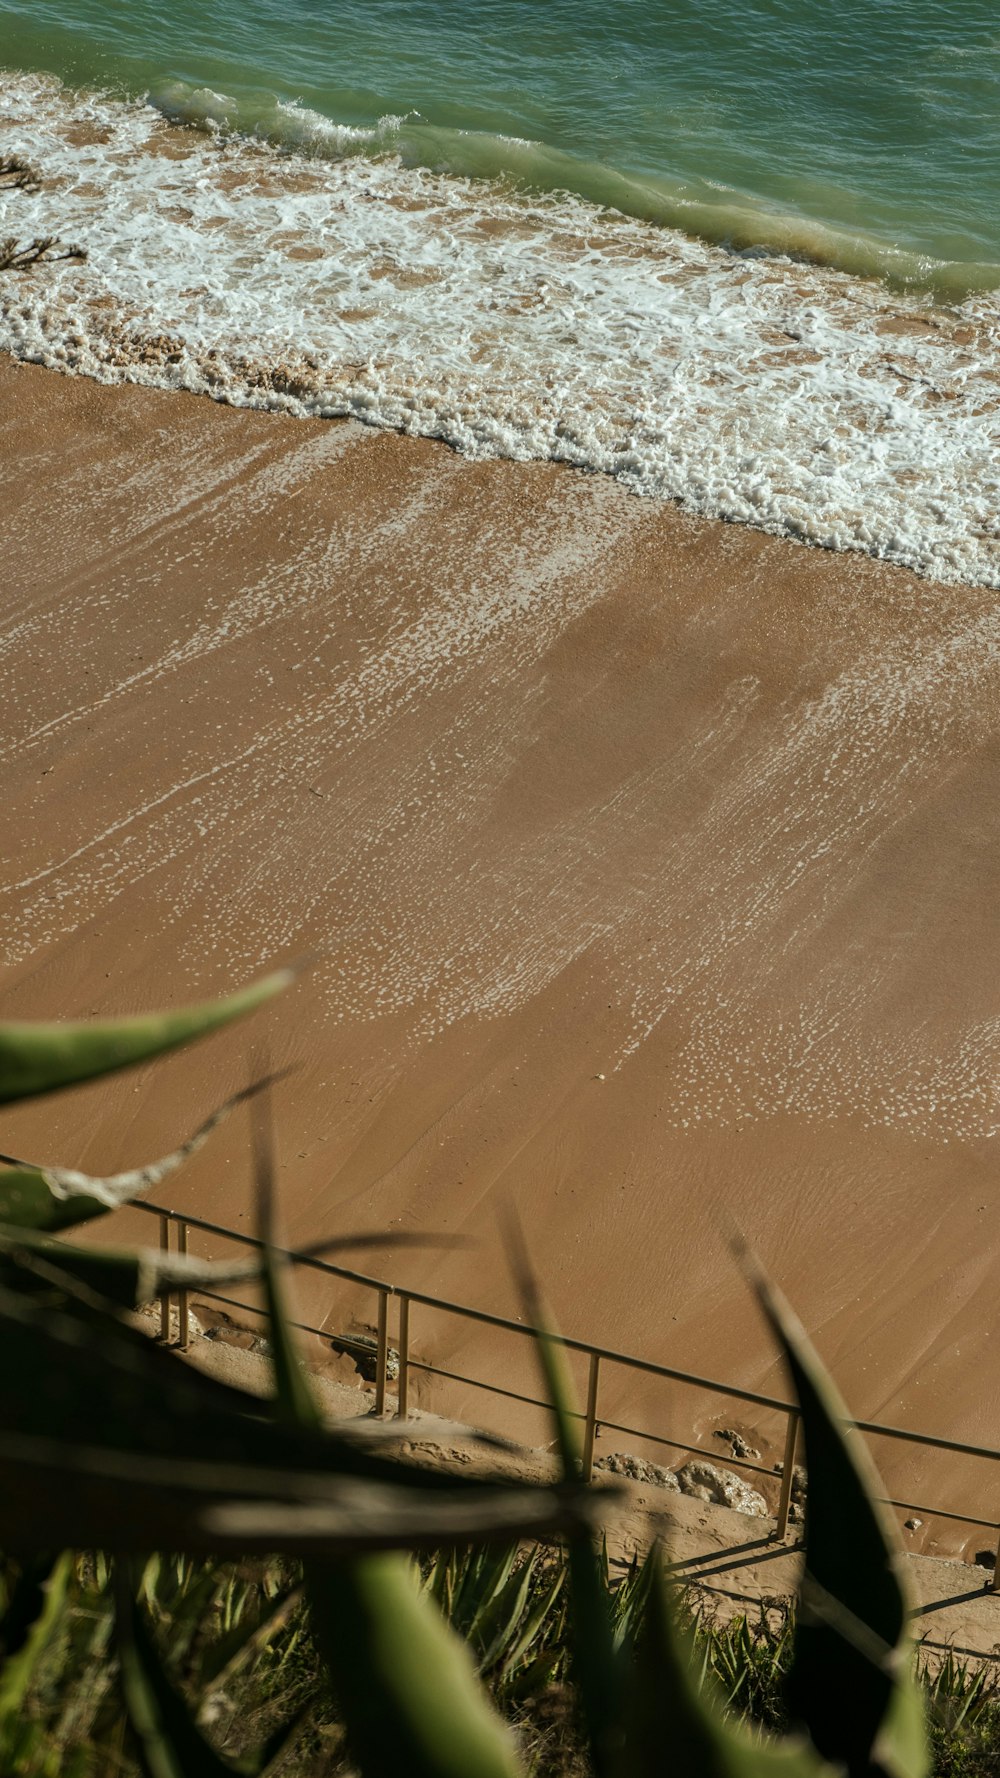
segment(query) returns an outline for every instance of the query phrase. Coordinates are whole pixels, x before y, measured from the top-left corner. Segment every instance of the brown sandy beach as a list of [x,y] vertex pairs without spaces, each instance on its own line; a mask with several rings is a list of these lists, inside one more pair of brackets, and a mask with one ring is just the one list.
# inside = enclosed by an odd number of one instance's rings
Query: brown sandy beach
[[[272,1059],[302,1064],[278,1099],[287,1238],[366,1226],[464,1230],[479,1244],[443,1258],[372,1253],[371,1270],[507,1314],[517,1311],[496,1231],[495,1203],[513,1197],[566,1331],[782,1394],[785,1386],[727,1248],[731,1214],[795,1301],[855,1412],[1000,1447],[996,1365],[994,1133],[1000,1124],[996,974],[1000,828],[996,791],[1000,634],[996,593],[939,586],[859,557],[826,554],[630,497],[608,480],[548,466],[467,462],[440,446],[343,424],[290,420],[143,389],[109,389],[0,359],[0,575],[3,585],[3,1013],[10,1018],[114,1012],[211,993],[314,947],[320,961],[269,1020]],[[246,1040],[234,1035],[140,1075],[5,1118],[3,1148],[100,1171],[139,1163],[170,1148],[246,1071]],[[171,1204],[228,1223],[249,1215],[245,1133],[234,1121],[169,1188]],[[604,1413],[706,1440],[733,1412],[626,1376],[608,1381]],[[996,1513],[993,1475],[894,1448],[876,1453],[895,1491]],[[531,1382],[489,1338],[428,1318],[414,1337],[437,1361]],[[484,1395],[455,1389],[445,1409],[488,1419]],[[975,1550],[985,1537],[957,1526],[928,1547]],[[337,1324],[328,1289],[312,1285],[303,1306]]]

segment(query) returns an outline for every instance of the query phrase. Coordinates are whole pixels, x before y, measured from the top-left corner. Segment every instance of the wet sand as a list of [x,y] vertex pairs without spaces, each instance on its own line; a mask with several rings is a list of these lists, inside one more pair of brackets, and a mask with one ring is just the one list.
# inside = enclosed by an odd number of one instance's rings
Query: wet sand
[[[275,1063],[299,1062],[276,1105],[287,1238],[364,1227],[465,1231],[477,1245],[449,1255],[372,1252],[371,1271],[507,1314],[518,1310],[496,1228],[496,1204],[513,1198],[566,1331],[782,1395],[786,1387],[727,1247],[733,1217],[796,1302],[855,1413],[1000,1447],[996,1365],[994,1134],[1000,1125],[998,1013],[1000,620],[995,592],[940,587],[858,557],[829,555],[630,497],[609,481],[546,465],[470,464],[442,447],[362,428],[226,410],[200,398],[96,385],[0,359],[4,1015],[26,1017],[115,1012],[212,993],[306,950],[321,953],[311,972],[259,1027]],[[250,1027],[140,1074],[4,1117],[3,1148],[103,1172],[166,1152],[246,1072]],[[746,1421],[723,1403],[607,1370],[601,1413],[684,1438]],[[233,1122],[168,1189],[174,1206],[234,1224],[250,1218],[245,1129]],[[897,1493],[995,1514],[993,1473],[895,1447],[876,1454]],[[495,1336],[415,1312],[414,1345],[423,1356],[530,1391],[534,1376]],[[372,1317],[372,1304],[311,1283],[301,1303],[326,1326]],[[435,1406],[522,1429],[516,1410],[457,1386]],[[989,1536],[939,1525],[927,1548],[975,1549]],[[643,1449],[637,1439],[608,1430],[598,1449]]]

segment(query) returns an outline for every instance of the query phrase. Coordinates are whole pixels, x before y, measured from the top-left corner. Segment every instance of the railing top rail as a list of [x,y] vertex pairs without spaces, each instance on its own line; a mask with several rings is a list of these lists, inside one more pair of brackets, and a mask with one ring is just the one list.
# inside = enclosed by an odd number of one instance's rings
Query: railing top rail
[[[522,1321],[476,1308],[339,1266],[315,1256],[292,1249],[280,1248],[281,1256],[315,1270],[397,1296],[404,1296],[414,1303],[457,1315],[476,1322],[531,1337],[533,1330]],[[559,1342],[569,1350],[600,1357],[623,1366],[702,1388],[783,1413],[796,1412],[795,1406],[778,1398],[663,1365],[614,1349],[560,1334]],[[262,1244],[256,1237],[147,1201],[137,1201],[127,1206],[156,1214],[258,1249]]]
[[[239,1244],[260,1249],[264,1244],[255,1236],[207,1221],[189,1213],[173,1210],[147,1200],[131,1200],[124,1208],[142,1210],[233,1241]],[[277,1252],[283,1257],[312,1269],[396,1295],[400,1293],[397,1287],[373,1276],[335,1265],[313,1254],[304,1253],[294,1249],[278,1248]]]
[[[533,1330],[523,1322],[442,1298],[337,1265],[311,1254],[281,1247],[280,1255],[294,1262],[335,1277],[479,1323],[530,1337]],[[561,1334],[558,1340],[566,1349],[759,1406],[787,1414],[798,1413],[797,1404],[693,1373],[687,1372]],[[993,1461],[1000,1461],[1000,1449],[977,1445],[876,1422],[852,1419],[846,1423],[865,1433]],[[257,1237],[145,1200],[134,1200],[129,1206],[257,1249],[263,1245]]]

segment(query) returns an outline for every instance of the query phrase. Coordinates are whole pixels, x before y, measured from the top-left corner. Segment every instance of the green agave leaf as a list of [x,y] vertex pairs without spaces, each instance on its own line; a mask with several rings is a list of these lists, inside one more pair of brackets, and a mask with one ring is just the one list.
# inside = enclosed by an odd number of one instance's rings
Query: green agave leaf
[[[551,1584],[542,1594],[533,1608],[525,1618],[518,1633],[506,1651],[501,1672],[501,1679],[506,1680],[507,1675],[512,1674],[521,1662],[527,1659],[530,1650],[538,1638],[549,1625],[557,1601],[565,1583],[566,1571],[560,1565]],[[561,1650],[556,1649],[557,1659],[561,1654]]]
[[580,1696],[587,1725],[593,1766],[598,1778],[615,1771],[623,1724],[625,1667],[620,1650],[615,1647],[608,1590],[603,1581],[598,1555],[590,1537],[578,1536],[569,1541],[568,1553],[570,1620],[572,1644],[572,1673]]
[[658,1551],[654,1551],[644,1613],[637,1640],[626,1714],[625,1746],[620,1768],[621,1778],[661,1778],[666,1769],[672,1778],[836,1778],[834,1773],[805,1742],[780,1742],[750,1735],[725,1721],[723,1700],[714,1695],[710,1683],[697,1684],[692,1670],[691,1657],[673,1621]]
[[481,1560],[481,1552],[474,1549],[450,1550],[445,1571],[447,1579],[446,1600],[442,1601],[448,1621],[461,1630],[464,1622],[463,1600],[469,1593],[471,1575]]
[[42,1165],[0,1153],[0,1164],[11,1171],[0,1171],[0,1224],[52,1233],[125,1205],[162,1182],[205,1144],[217,1127],[240,1105],[270,1085],[270,1079],[262,1079],[239,1091],[217,1108],[179,1147],[166,1156],[140,1168],[109,1176],[92,1176],[75,1169]]
[[134,1308],[150,1300],[156,1291],[145,1286],[152,1278],[152,1270],[145,1263],[145,1255],[139,1251],[86,1249],[67,1246],[43,1237],[32,1238],[30,1231],[10,1231],[0,1227],[0,1279],[16,1287],[29,1288],[33,1279],[39,1291],[50,1290],[56,1279],[81,1285],[109,1303],[126,1308]]
[[58,1198],[40,1168],[4,1168],[0,1172],[0,1225],[48,1232],[52,1232],[84,1222],[106,1213],[109,1206],[91,1193]]
[[[600,1560],[588,1534],[582,1533],[570,1539],[568,1551],[573,1672],[586,1723],[592,1764],[597,1778],[608,1778],[614,1769],[621,1738],[624,1668],[614,1640],[608,1589],[603,1579]],[[563,1348],[554,1331],[554,1323],[540,1292],[518,1219],[511,1211],[504,1221],[509,1258],[525,1308],[525,1317],[532,1329],[552,1413],[564,1487],[580,1486],[580,1440],[572,1408],[572,1392]]]
[[405,1558],[375,1556],[340,1567],[321,1560],[306,1564],[314,1631],[328,1660],[348,1732],[348,1740],[364,1778],[508,1778],[516,1778],[520,1772],[511,1737],[480,1688],[468,1649],[451,1631],[427,1594],[420,1593]]
[[124,1018],[107,1022],[87,1021],[75,1023],[12,1023],[0,1025],[0,1103],[11,1103],[136,1065],[207,1034],[252,1011],[284,989],[294,978],[295,971],[283,968],[235,995],[166,1013]]
[[473,1634],[480,1672],[487,1673],[504,1656],[524,1619],[528,1608],[533,1577],[538,1555],[536,1549],[519,1568],[509,1573],[505,1583],[475,1624]]
[[542,1696],[557,1679],[563,1656],[559,1648],[533,1658],[504,1686],[503,1697],[513,1703],[524,1703]]
[[275,1380],[275,1399],[278,1418],[281,1422],[300,1429],[319,1430],[322,1424],[320,1412],[300,1359],[289,1317],[285,1312],[279,1278],[279,1260],[269,1244],[263,1251],[263,1278],[268,1317],[268,1329]]
[[629,1572],[615,1592],[613,1604],[613,1636],[616,1649],[628,1649],[634,1643],[656,1566],[654,1553],[651,1549],[641,1566],[635,1558]]
[[136,1610],[124,1575],[119,1571],[116,1587],[116,1629],[123,1696],[146,1778],[233,1778],[238,1769],[222,1759],[201,1734],[185,1701],[168,1678],[140,1612]]
[[429,1595],[446,1611],[452,1595],[451,1571],[455,1560],[454,1554],[437,1551],[427,1566],[423,1575],[423,1584]]
[[929,1754],[908,1633],[908,1608],[902,1555],[892,1522],[877,1498],[884,1490],[859,1433],[846,1430],[847,1411],[796,1316],[756,1263],[746,1262],[760,1304],[783,1349],[800,1406],[809,1483],[805,1527],[805,1569],[788,1691],[789,1707],[827,1759],[844,1764],[852,1778],[923,1778],[929,1769]]
[[516,1547],[496,1550],[470,1552],[461,1586],[457,1594],[449,1617],[454,1626],[464,1638],[472,1638],[477,1645],[481,1643],[481,1623],[500,1590],[504,1586],[517,1555]]
[[[0,1663],[0,1737],[6,1732],[19,1711],[39,1664],[58,1629],[67,1605],[68,1592],[73,1572],[73,1556],[68,1550],[53,1561],[46,1559],[27,1577],[29,1590],[34,1594],[31,1610],[31,1620],[12,1624],[14,1648],[5,1654]],[[21,1608],[25,1603],[23,1594],[16,1594],[11,1604]],[[0,1633],[6,1629],[6,1615]]]
[[562,1532],[558,1506],[539,1489],[513,1493],[487,1488],[429,1495],[401,1480],[394,1485],[282,1467],[249,1466],[235,1458],[226,1463],[102,1449],[61,1439],[0,1432],[0,1541],[10,1552],[35,1551],[49,1541],[146,1556],[151,1547],[198,1556],[241,1557],[250,1553],[333,1554],[349,1560],[369,1551],[427,1549],[450,1540],[550,1536]]
[[257,1205],[258,1237],[263,1244],[261,1259],[275,1389],[275,1410],[278,1421],[292,1428],[313,1432],[319,1430],[322,1424],[320,1412],[302,1364],[284,1299],[284,1270],[288,1263],[276,1249],[274,1241],[275,1186],[272,1131],[270,1119],[270,1095],[256,1100],[252,1115],[252,1127]]
[[[469,1652],[449,1628],[430,1598],[420,1591],[405,1557],[380,1553],[337,1564],[316,1557],[303,1563],[313,1626],[330,1667],[353,1754],[367,1778],[519,1778],[511,1738],[480,1689]],[[319,1414],[300,1361],[282,1298],[281,1262],[272,1245],[274,1182],[269,1130],[262,1112],[255,1124],[259,1217],[265,1247],[265,1276],[279,1417],[304,1431],[317,1426]]]
[[969,1718],[974,1723],[984,1708],[989,1709],[996,1699],[996,1687],[992,1676],[985,1667],[975,1668],[966,1660],[959,1660],[951,1648],[939,1663],[932,1653],[930,1662],[921,1661],[919,1676],[931,1720],[937,1725],[944,1725],[953,1735]]
[[273,1599],[265,1600],[254,1610],[244,1611],[219,1639],[204,1650],[199,1665],[199,1679],[202,1687],[220,1688],[258,1647],[271,1640],[300,1604],[302,1597],[302,1586],[297,1584],[278,1593]]
[[[491,1520],[494,1534],[555,1530],[577,1523],[592,1505],[585,1497],[565,1501],[551,1491],[508,1484],[490,1484],[413,1465],[388,1451],[393,1429],[345,1421],[323,1429],[277,1425],[261,1398],[217,1381],[97,1305],[64,1294],[65,1274],[51,1294],[18,1291],[0,1274],[0,1426],[47,1441],[53,1448],[141,1454],[160,1460],[237,1467],[247,1479],[264,1473],[273,1489],[282,1474],[287,1480],[270,1501],[297,1501],[302,1511],[317,1489],[296,1493],[296,1478],[340,1476],[383,1482],[417,1499],[445,1493],[455,1502],[466,1495],[470,1508],[461,1536],[480,1536]],[[65,1486],[66,1458],[55,1505],[70,1516],[81,1503]],[[107,1538],[84,1535],[78,1522],[76,1535],[66,1537],[66,1544],[98,1548]],[[260,1497],[267,1489],[252,1487],[235,1489],[234,1499]],[[300,1549],[314,1535],[300,1522],[294,1530]],[[448,1542],[444,1508],[437,1518],[439,1541]],[[227,1496],[217,1487],[210,1492],[219,1509]],[[56,1540],[51,1532],[37,1546],[50,1548]],[[8,1531],[0,1525],[0,1548]]]
[[209,1262],[184,1254],[165,1254],[153,1249],[80,1248],[28,1230],[10,1230],[0,1225],[0,1276],[27,1287],[31,1278],[37,1279],[38,1289],[47,1290],[61,1281],[70,1287],[76,1284],[111,1305],[130,1310],[149,1303],[162,1292],[180,1289],[211,1291],[258,1279],[261,1267],[257,1261]]

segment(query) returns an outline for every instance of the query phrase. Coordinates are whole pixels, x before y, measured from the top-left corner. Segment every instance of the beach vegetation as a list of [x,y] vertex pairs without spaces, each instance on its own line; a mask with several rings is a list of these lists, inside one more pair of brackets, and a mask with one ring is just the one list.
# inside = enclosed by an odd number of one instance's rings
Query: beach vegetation
[[[868,1458],[798,1320],[747,1254],[742,1264],[783,1352],[798,1402],[809,1474],[804,1575],[795,1611],[710,1625],[673,1586],[660,1548],[615,1582],[598,1521],[613,1497],[585,1488],[563,1355],[516,1224],[507,1239],[551,1405],[560,1472],[556,1483],[467,1479],[459,1470],[422,1468],[400,1451],[397,1428],[374,1421],[324,1424],[293,1340],[282,1253],[275,1240],[275,1183],[265,1077],[260,1077],[153,1169],[103,1179],[5,1157],[0,1192],[0,1767],[32,1777],[142,1772],[148,1778],[225,1778],[225,1774],[356,1772],[367,1778],[513,1778],[529,1772],[613,1778],[923,1778],[932,1771],[978,1778],[980,1750],[996,1742],[996,1688],[953,1662],[922,1681],[908,1636],[903,1561]],[[249,1263],[266,1303],[274,1391],[269,1402],[217,1381],[140,1331],[129,1311],[169,1283],[163,1268],[184,1258],[72,1245],[66,1231],[113,1210],[188,1156],[239,1099],[252,1105],[259,1249]],[[0,1103],[13,1103],[146,1061],[261,1007],[292,979],[283,971],[237,996],[153,1018],[0,1029]]]

